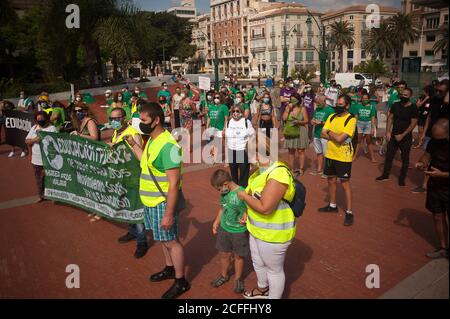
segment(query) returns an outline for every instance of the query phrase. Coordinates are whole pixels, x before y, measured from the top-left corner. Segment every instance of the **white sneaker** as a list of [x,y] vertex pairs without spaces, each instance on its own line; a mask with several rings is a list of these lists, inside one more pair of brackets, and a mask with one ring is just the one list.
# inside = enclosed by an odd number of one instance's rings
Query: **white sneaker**
[[14,152],[10,152],[8,156],[8,158],[10,158],[14,156],[16,154]]
[[20,157],[23,158],[27,155],[26,154],[25,152],[21,152],[21,153]]

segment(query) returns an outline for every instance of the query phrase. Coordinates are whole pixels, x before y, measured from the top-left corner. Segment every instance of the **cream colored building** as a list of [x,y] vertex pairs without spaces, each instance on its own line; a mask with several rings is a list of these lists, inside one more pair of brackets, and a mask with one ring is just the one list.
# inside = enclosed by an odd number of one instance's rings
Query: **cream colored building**
[[404,58],[421,58],[421,71],[431,71],[436,72],[442,70],[446,63],[447,56],[445,51],[434,52],[433,48],[436,42],[440,38],[438,34],[440,27],[444,25],[448,28],[449,18],[449,12],[448,1],[447,3],[447,7],[441,8],[432,8],[414,4],[412,0],[404,0],[402,3],[402,9],[404,13],[411,14],[414,22],[419,28],[421,33],[420,37],[416,42],[404,46],[403,55]]
[[[320,31],[316,23],[311,18],[311,23],[307,24],[308,14],[308,10],[303,4],[295,3],[273,3],[264,5],[258,13],[249,17],[250,52],[251,74],[253,76],[263,75],[264,76],[282,76],[284,61],[284,54],[285,34],[288,51],[288,75],[293,70],[314,68],[319,69],[319,59],[318,50],[320,50]],[[311,9],[310,11],[320,24],[320,16],[321,14]]]
[[209,39],[211,38],[211,33],[210,14],[202,14],[191,20],[193,25],[192,34],[192,44],[196,46],[197,50],[194,56],[191,60],[191,68],[195,67],[197,72],[213,72],[213,68],[209,61],[214,58],[214,54],[211,48],[211,43]]
[[[370,55],[363,48],[363,43],[369,38],[369,31],[367,18],[371,13],[370,9],[367,13],[368,7],[367,5],[355,5],[338,10],[326,12],[321,18],[326,29],[326,33],[327,35],[331,33],[331,29],[330,25],[337,21],[347,21],[353,26],[354,32],[354,43],[352,47],[343,47],[343,63],[344,69],[340,72],[351,72],[355,66],[362,62],[370,59]],[[380,18],[381,21],[395,15],[401,11],[393,7],[379,6]],[[334,72],[339,71],[340,62],[338,49],[332,52],[331,53],[331,71]],[[383,60],[389,66],[393,66],[394,60],[394,56],[389,55]],[[396,53],[399,55],[402,53]]]

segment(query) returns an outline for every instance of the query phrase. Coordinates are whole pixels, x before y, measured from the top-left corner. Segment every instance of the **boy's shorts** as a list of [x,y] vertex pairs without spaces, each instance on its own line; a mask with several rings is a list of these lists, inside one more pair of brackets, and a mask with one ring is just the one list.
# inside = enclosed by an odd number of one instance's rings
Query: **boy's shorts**
[[426,198],[426,202],[425,206],[431,213],[436,214],[448,213],[449,207],[449,192],[447,191],[442,191],[430,189],[428,189],[427,192]]
[[248,232],[240,233],[231,233],[226,231],[221,227],[219,226],[216,243],[216,249],[221,252],[225,252],[229,253],[230,252],[241,257],[246,257],[249,253],[249,241]]
[[357,128],[358,134],[370,135],[372,132],[372,123],[369,121],[358,121],[357,124]]
[[325,162],[324,175],[325,175],[329,177],[336,177],[342,180],[350,180],[351,176],[352,163],[350,162],[343,162],[325,158]]
[[154,207],[144,207],[144,222],[146,230],[152,230],[154,239],[156,241],[166,242],[176,240],[178,236],[178,215],[174,215],[174,223],[171,228],[171,229],[167,231],[161,228],[161,223],[164,216],[165,211],[166,207],[166,201]]

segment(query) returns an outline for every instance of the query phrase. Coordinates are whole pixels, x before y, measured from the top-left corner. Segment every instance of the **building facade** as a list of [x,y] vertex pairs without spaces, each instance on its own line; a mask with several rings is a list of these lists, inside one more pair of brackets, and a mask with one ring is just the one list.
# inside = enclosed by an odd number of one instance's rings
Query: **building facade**
[[[331,72],[352,72],[354,67],[365,61],[370,60],[370,54],[363,49],[363,45],[369,36],[369,27],[367,17],[372,13],[370,9],[367,5],[355,5],[335,11],[330,11],[321,16],[327,35],[331,35],[331,26],[334,22],[343,21],[348,21],[354,29],[354,44],[350,47],[346,47],[344,46],[342,55],[343,61],[343,70],[339,70],[340,66],[339,53],[337,49],[331,52]],[[379,6],[380,11],[380,21],[390,18],[400,12],[400,10],[392,7]],[[389,55],[385,57],[384,61],[390,68],[395,67],[395,54],[400,58],[400,52]]]
[[190,63],[189,69],[194,73],[200,72],[201,73],[214,71],[211,62],[214,57],[213,49],[212,51],[211,46],[211,31],[210,14],[201,14],[191,21],[193,25],[192,34],[192,45],[195,45],[197,49],[195,55],[191,58]]
[[179,6],[173,6],[166,11],[170,13],[177,15],[176,16],[181,18],[192,19],[196,18],[197,14],[197,8],[196,10],[195,0],[181,0]]
[[402,11],[406,14],[411,14],[413,21],[419,28],[421,33],[419,39],[413,43],[404,45],[403,54],[403,58],[420,58],[421,66],[421,71],[431,71],[436,72],[442,70],[446,64],[447,58],[447,52],[443,51],[435,52],[433,48],[436,42],[440,39],[439,31],[443,26],[448,28],[449,18],[449,8],[447,2],[447,7],[439,8],[431,8],[415,4],[410,0],[404,0],[402,3]]
[[304,5],[297,3],[272,3],[261,8],[258,13],[249,17],[250,54],[251,76],[282,76],[284,61],[284,53],[285,43],[288,50],[288,75],[294,70],[305,69],[319,69],[319,54],[321,37],[319,28],[313,19],[309,19],[310,23],[306,23],[309,17],[309,12],[320,24],[320,18],[321,14],[312,10],[308,10]]

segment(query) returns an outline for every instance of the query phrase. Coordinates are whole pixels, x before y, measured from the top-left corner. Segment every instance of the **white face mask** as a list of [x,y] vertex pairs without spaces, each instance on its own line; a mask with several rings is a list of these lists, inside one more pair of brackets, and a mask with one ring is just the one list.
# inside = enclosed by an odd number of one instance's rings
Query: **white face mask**
[[181,97],[184,98],[186,97],[185,93],[181,93]]
[[219,104],[220,103],[220,99],[214,99],[215,104]]
[[213,97],[211,96],[207,96],[207,100],[210,101],[214,100],[213,99]]
[[80,102],[82,99],[81,97],[76,97],[76,101]]
[[166,86],[162,87],[165,89],[163,90],[168,90],[168,87]]
[[141,92],[139,90],[135,90],[135,93],[138,94]]
[[294,86],[293,82],[292,84],[291,82],[289,85],[290,88],[293,88]]
[[122,96],[119,96],[118,99],[118,101],[122,101]]
[[240,104],[242,101],[242,99],[240,98],[236,98],[235,100],[235,104]]

